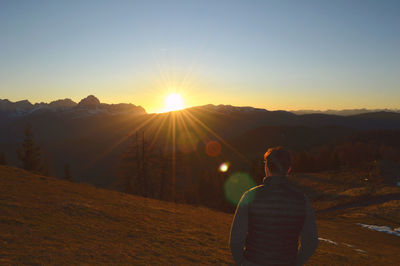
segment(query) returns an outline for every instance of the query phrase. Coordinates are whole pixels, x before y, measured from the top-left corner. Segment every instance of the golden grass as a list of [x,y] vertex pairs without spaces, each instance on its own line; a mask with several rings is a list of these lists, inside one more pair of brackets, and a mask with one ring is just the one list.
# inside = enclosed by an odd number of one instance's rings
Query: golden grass
[[[74,265],[78,264],[121,265],[223,265],[232,264],[228,243],[230,225],[233,215],[214,211],[206,208],[159,201],[97,188],[84,184],[77,184],[32,174],[16,168],[1,166],[0,171],[0,265]],[[354,218],[329,217],[325,215],[318,220],[320,237],[339,242],[338,246],[321,241],[317,251],[307,265],[396,265],[400,260],[400,238],[359,227],[354,223],[362,221]],[[356,252],[355,248],[364,250],[368,253]],[[356,246],[352,248],[340,243],[346,243]]]

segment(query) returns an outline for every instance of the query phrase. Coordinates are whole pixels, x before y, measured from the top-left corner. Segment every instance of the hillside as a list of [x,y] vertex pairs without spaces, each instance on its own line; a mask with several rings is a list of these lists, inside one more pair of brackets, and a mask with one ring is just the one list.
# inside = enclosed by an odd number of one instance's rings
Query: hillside
[[[90,185],[73,183],[32,174],[16,168],[0,166],[0,265],[27,264],[31,265],[116,264],[142,265],[147,264],[172,265],[224,265],[232,263],[228,246],[229,231],[232,215],[194,206],[177,204],[138,197],[117,192],[96,188]],[[318,224],[320,240],[319,248],[307,265],[394,265],[400,263],[400,237],[369,230],[355,224],[360,218],[326,214],[318,218]]]
[[[271,111],[249,107],[241,107],[225,105],[208,105],[189,108],[181,111],[158,114],[147,114],[142,107],[130,104],[105,104],[92,95],[77,103],[67,99],[52,102],[32,105],[28,100],[15,103],[5,100],[0,100],[0,153],[4,153],[9,164],[17,166],[19,162],[15,151],[21,144],[27,124],[32,126],[35,142],[41,147],[45,164],[52,176],[63,177],[66,164],[70,165],[75,181],[88,183],[105,188],[113,187],[119,175],[120,156],[134,139],[136,133],[143,134],[155,150],[163,149],[166,153],[171,151],[175,142],[176,152],[206,155],[204,146],[210,141],[223,139],[231,146],[222,143],[225,154],[234,154],[236,149],[251,159],[260,158],[265,149],[274,145],[285,145],[292,150],[310,149],[324,145],[332,145],[366,130],[391,131],[398,135],[400,127],[400,114],[387,112],[371,113],[353,116],[344,116],[320,114],[297,115],[283,111]],[[225,158],[235,161],[240,171],[249,166],[236,158]],[[391,138],[381,136],[378,142],[385,141],[387,145],[396,148]]]

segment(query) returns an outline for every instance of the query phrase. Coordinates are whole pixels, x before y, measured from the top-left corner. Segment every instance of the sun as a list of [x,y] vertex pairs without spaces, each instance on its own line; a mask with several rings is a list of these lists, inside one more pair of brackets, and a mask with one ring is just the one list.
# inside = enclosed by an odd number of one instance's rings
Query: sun
[[183,104],[183,100],[180,94],[174,93],[172,93],[167,96],[165,100],[165,107],[164,112],[168,112],[173,111],[180,110],[184,108]]

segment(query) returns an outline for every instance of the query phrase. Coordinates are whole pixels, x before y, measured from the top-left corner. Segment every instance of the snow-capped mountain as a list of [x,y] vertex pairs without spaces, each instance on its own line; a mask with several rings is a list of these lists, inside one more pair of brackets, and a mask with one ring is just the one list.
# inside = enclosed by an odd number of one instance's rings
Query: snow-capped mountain
[[90,95],[77,103],[67,98],[45,103],[44,102],[33,104],[26,100],[16,102],[12,102],[7,99],[1,100],[0,98],[0,113],[4,116],[12,118],[13,117],[22,117],[30,115],[39,114],[50,112],[51,113],[72,115],[74,117],[82,117],[103,114],[109,114],[109,115],[125,113],[140,114],[146,114],[145,108],[131,104],[127,104],[123,103],[119,104],[109,104],[101,103],[97,97]]

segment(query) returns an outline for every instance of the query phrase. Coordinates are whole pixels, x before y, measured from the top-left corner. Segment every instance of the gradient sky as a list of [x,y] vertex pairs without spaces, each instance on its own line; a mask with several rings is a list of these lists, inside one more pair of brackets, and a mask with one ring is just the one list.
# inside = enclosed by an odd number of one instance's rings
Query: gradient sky
[[400,1],[337,1],[318,0],[314,1],[165,1],[106,1],[94,0],[38,1],[0,0],[0,98],[7,98],[13,101],[27,99],[33,102],[49,101],[61,98],[70,98],[77,101],[90,94],[94,94],[104,103],[130,102],[144,107],[149,112],[161,111],[166,95],[171,92],[182,93],[186,106],[209,104],[227,104],[259,107],[271,110],[370,108],[400,108]]

